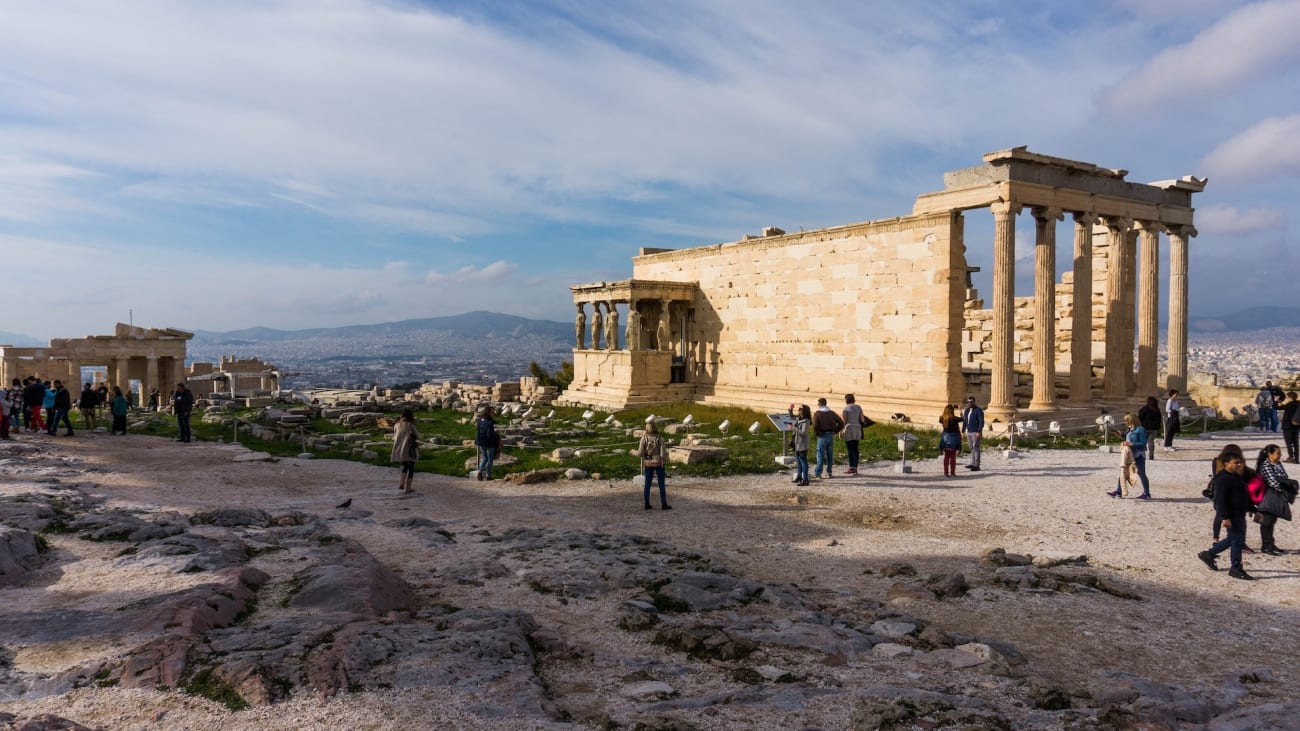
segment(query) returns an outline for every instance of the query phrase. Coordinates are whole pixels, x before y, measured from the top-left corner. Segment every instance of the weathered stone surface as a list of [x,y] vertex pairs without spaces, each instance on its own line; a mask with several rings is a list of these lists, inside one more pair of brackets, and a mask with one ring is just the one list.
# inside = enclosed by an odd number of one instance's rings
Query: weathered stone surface
[[559,469],[542,469],[519,473],[511,473],[504,476],[502,481],[512,484],[534,484],[558,481],[564,477],[566,471]]
[[97,541],[119,541],[138,542],[157,539],[185,532],[187,521],[176,513],[172,517],[164,516],[157,518],[157,522],[143,520],[135,515],[121,511],[112,510],[84,515],[69,523],[69,528],[77,533],[82,539]]
[[263,510],[252,508],[223,508],[217,510],[201,512],[192,516],[191,521],[195,524],[213,525],[227,527],[250,526],[265,527],[271,525],[271,516]]
[[875,645],[871,651],[873,656],[883,658],[892,658],[910,655],[914,653],[913,649],[905,645],[894,643],[886,642]]
[[886,594],[886,600],[892,604],[904,604],[915,601],[931,601],[936,599],[935,593],[921,584],[908,582],[909,583],[898,583],[891,585]]
[[408,584],[353,541],[346,539],[331,545],[321,564],[304,570],[295,577],[301,588],[289,602],[291,607],[331,612],[341,612],[374,617],[383,616],[394,610],[412,611],[418,608],[418,601],[415,593]]
[[25,580],[28,574],[42,563],[41,553],[43,544],[39,543],[36,535],[28,531],[0,524],[0,586],[18,584]]
[[145,542],[128,555],[117,560],[119,565],[135,564],[164,566],[177,573],[189,573],[218,570],[241,565],[248,559],[248,547],[242,540],[229,531],[216,531],[205,534],[185,533]]
[[0,724],[9,731],[95,731],[90,727],[84,726],[74,721],[52,714],[44,714],[28,717],[21,717],[11,713],[0,712]]
[[668,449],[668,460],[673,463],[686,464],[698,464],[708,462],[725,460],[729,452],[726,448],[700,445],[692,446],[673,446]]

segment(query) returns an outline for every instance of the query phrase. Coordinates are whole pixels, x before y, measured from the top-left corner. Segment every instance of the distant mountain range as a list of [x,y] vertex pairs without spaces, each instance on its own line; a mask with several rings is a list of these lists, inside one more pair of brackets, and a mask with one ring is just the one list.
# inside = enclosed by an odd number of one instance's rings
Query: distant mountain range
[[535,320],[504,314],[485,311],[475,311],[454,316],[414,319],[386,323],[286,331],[260,327],[221,332],[199,330],[195,332],[195,341],[202,341],[214,345],[237,345],[319,339],[390,337],[434,331],[468,339],[522,338],[528,336],[567,341],[573,339],[573,324],[546,320]]
[[1257,330],[1278,327],[1293,327],[1300,326],[1300,308],[1288,307],[1255,307],[1216,317],[1192,318],[1189,322],[1189,332],[1233,332]]
[[17,347],[32,347],[43,346],[49,344],[26,335],[4,331],[0,331],[0,343]]

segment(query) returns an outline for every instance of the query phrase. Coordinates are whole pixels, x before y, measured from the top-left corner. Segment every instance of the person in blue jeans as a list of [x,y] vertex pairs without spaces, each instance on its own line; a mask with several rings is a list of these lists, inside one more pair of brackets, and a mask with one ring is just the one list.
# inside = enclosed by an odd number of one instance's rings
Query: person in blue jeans
[[1222,526],[1227,529],[1227,536],[1213,545],[1209,550],[1198,553],[1197,557],[1212,570],[1218,571],[1216,557],[1225,550],[1229,550],[1231,564],[1229,576],[1243,580],[1250,580],[1254,578],[1245,571],[1242,562],[1242,551],[1245,541],[1247,512],[1252,509],[1245,478],[1245,461],[1240,452],[1231,453],[1226,450],[1219,456],[1223,469],[1216,473],[1211,483],[1216,514],[1221,516]]
[[832,478],[833,450],[834,438],[843,429],[844,423],[840,416],[828,408],[826,398],[818,398],[818,408],[812,418],[812,427],[817,439],[817,451],[815,475],[821,479],[824,468],[826,478]]
[[498,435],[494,418],[493,409],[489,406],[485,406],[476,422],[476,432],[475,443],[479,453],[479,462],[477,476],[478,480],[491,480],[494,461],[498,444]]
[[[1147,446],[1148,436],[1144,427],[1139,424],[1134,414],[1130,413],[1124,415],[1123,420],[1128,430],[1121,448],[1129,449],[1132,455],[1135,469],[1143,491],[1137,498],[1145,501],[1150,499],[1149,480],[1145,471],[1145,464],[1147,456]],[[1116,490],[1107,494],[1118,499],[1122,495],[1119,485]]]
[[652,417],[647,419],[645,429],[637,448],[636,453],[641,461],[644,477],[644,510],[652,510],[650,499],[652,482],[657,479],[661,510],[671,510],[672,506],[667,502],[665,485],[666,475],[665,463],[667,456],[667,447],[657,427],[656,421]]

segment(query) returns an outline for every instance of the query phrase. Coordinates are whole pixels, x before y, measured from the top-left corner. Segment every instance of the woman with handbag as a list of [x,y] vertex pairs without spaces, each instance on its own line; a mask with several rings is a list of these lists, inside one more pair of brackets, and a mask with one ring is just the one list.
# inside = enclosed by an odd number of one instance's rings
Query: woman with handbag
[[662,510],[672,510],[671,506],[667,503],[665,487],[666,472],[664,466],[667,454],[666,444],[659,434],[655,420],[651,417],[646,422],[646,426],[635,454],[640,457],[644,475],[644,510],[651,510],[650,493],[652,480],[657,477],[660,501]]
[[1282,455],[1281,450],[1276,444],[1270,444],[1260,451],[1257,462],[1256,472],[1263,482],[1263,497],[1256,505],[1262,545],[1262,552],[1269,555],[1283,555],[1288,552],[1277,547],[1274,538],[1274,530],[1278,519],[1291,520],[1290,504],[1296,495],[1290,491],[1291,483],[1281,462]]
[[412,484],[415,470],[415,463],[419,458],[418,445],[419,435],[415,425],[413,409],[408,408],[403,410],[394,431],[394,442],[391,454],[390,461],[401,465],[399,488],[403,494],[410,494],[414,492]]
[[1197,557],[1213,571],[1218,571],[1217,556],[1227,549],[1230,553],[1231,566],[1229,576],[1242,580],[1254,579],[1244,569],[1242,561],[1242,548],[1245,542],[1246,514],[1251,508],[1244,478],[1245,464],[1239,452],[1230,452],[1225,448],[1218,460],[1222,467],[1213,479],[1214,502],[1217,516],[1222,526],[1227,529],[1227,537],[1217,542],[1208,550],[1198,553]]
[[955,471],[957,456],[961,446],[961,431],[962,421],[955,413],[955,406],[948,404],[944,409],[939,420],[941,426],[940,445],[945,476],[957,476]]
[[[1136,499],[1143,500],[1149,500],[1151,496],[1149,482],[1145,468],[1148,435],[1144,427],[1139,424],[1135,414],[1128,413],[1123,416],[1123,421],[1127,428],[1122,448],[1130,451],[1133,461],[1133,467],[1144,492]],[[1116,491],[1107,493],[1111,497],[1122,497],[1121,484],[1117,484]]]

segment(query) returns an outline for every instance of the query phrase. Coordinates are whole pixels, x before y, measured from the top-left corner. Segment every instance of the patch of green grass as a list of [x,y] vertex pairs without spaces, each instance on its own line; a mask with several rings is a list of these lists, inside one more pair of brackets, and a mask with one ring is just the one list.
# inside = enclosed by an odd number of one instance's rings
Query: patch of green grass
[[203,697],[223,705],[234,712],[246,709],[250,706],[231,685],[218,678],[213,668],[209,667],[203,669],[182,681],[181,687],[183,691],[191,695]]

